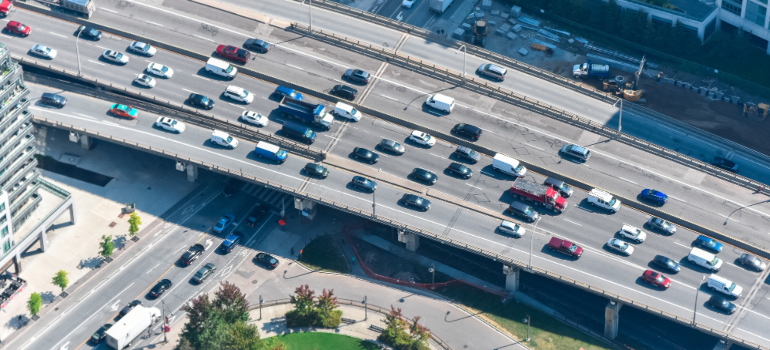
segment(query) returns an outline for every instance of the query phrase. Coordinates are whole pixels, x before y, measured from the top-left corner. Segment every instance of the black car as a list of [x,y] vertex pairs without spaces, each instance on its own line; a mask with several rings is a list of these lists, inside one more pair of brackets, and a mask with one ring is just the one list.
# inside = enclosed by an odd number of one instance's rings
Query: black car
[[77,31],[77,34],[78,32],[80,38],[84,38],[96,41],[100,40],[102,36],[102,32],[94,28],[86,26],[80,26]]
[[95,332],[89,340],[90,341],[92,345],[96,345],[100,343],[105,336],[108,329],[111,328],[112,324],[106,324],[99,328],[100,329]]
[[53,107],[62,108],[66,105],[67,99],[64,97],[54,93],[43,93],[41,97],[40,102],[46,105],[53,106]]
[[389,153],[400,155],[404,154],[405,150],[404,146],[395,141],[388,139],[383,139],[378,145],[381,149]]
[[412,178],[418,181],[428,184],[435,184],[437,181],[437,176],[433,173],[425,169],[419,168],[415,168],[411,174]]
[[304,168],[305,171],[308,175],[312,176],[316,176],[322,178],[326,178],[329,174],[329,170],[325,167],[319,164],[313,163],[308,163]]
[[185,266],[188,266],[202,254],[205,248],[202,244],[195,244],[188,249],[180,258],[180,263]]
[[462,146],[458,146],[453,154],[458,158],[472,164],[476,164],[480,159],[480,154],[473,150],[468,147]]
[[401,201],[403,204],[417,209],[423,211],[429,210],[430,206],[430,201],[419,196],[412,194],[406,194],[402,197]]
[[197,271],[193,278],[193,281],[198,284],[202,283],[206,278],[213,274],[216,270],[215,264],[211,263],[207,263]]
[[214,107],[214,101],[206,96],[199,94],[192,93],[188,98],[188,100],[191,105],[203,108],[210,110]]
[[225,188],[223,192],[225,196],[229,198],[230,197],[234,195],[237,191],[241,189],[245,183],[244,181],[232,178],[231,178]]
[[468,124],[461,123],[456,125],[451,131],[462,136],[467,137],[474,141],[477,141],[483,133],[481,128]]
[[119,312],[119,316],[122,318],[123,317],[127,314],[134,308],[137,306],[142,304],[143,303],[139,300],[135,300],[131,302],[126,306]]
[[715,157],[711,164],[715,166],[731,172],[737,173],[739,166],[734,162],[725,158],[719,157]]
[[362,190],[370,192],[374,192],[377,188],[377,184],[373,181],[363,177],[359,176],[354,176],[351,182],[352,186]]
[[680,271],[680,264],[672,259],[661,255],[656,255],[653,260],[654,264],[662,269],[672,273],[676,273]]
[[378,160],[379,159],[379,155],[373,152],[363,148],[357,147],[353,150],[353,155],[354,157],[367,162],[371,164],[375,164]]
[[252,211],[247,218],[246,222],[246,226],[251,228],[255,227],[257,222],[268,215],[270,211],[269,205],[265,204],[261,204]]
[[460,177],[466,179],[470,179],[473,175],[473,171],[469,168],[461,164],[456,162],[452,162],[448,167],[447,170],[449,173]]
[[532,207],[524,203],[517,201],[513,201],[506,210],[509,214],[513,216],[518,217],[523,220],[529,222],[534,222],[538,219],[539,215]]
[[249,38],[244,44],[243,47],[246,49],[261,53],[266,53],[269,51],[271,44],[262,40],[257,39],[253,38]]
[[357,83],[366,85],[370,80],[370,74],[365,71],[357,69],[349,69],[344,73],[344,78]]
[[153,298],[157,298],[161,296],[165,291],[171,288],[172,284],[171,280],[166,279],[162,279],[151,289],[149,294]]
[[707,302],[710,306],[720,311],[722,311],[728,314],[733,314],[737,309],[736,305],[729,301],[725,297],[718,295],[713,295]]
[[357,89],[344,85],[336,85],[331,89],[330,94],[331,94],[351,101],[355,99],[357,95]]
[[255,263],[260,264],[266,267],[267,269],[272,270],[276,268],[278,266],[279,262],[277,259],[270,255],[265,253],[258,253],[255,257],[254,259]]

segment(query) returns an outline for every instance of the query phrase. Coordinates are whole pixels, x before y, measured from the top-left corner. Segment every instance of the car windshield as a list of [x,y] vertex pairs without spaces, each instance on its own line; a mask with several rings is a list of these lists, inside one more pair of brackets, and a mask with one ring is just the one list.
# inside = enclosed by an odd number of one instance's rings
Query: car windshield
[[612,198],[609,202],[610,206],[614,206],[616,202],[617,202],[615,198]]
[[50,53],[51,51],[51,49],[47,47],[41,47],[40,50],[46,52],[46,53]]
[[177,121],[175,120],[171,120],[170,125],[173,126],[177,125]]
[[737,286],[735,285],[737,284],[731,283],[729,287],[727,289],[732,292]]
[[231,143],[233,139],[231,136],[228,136],[226,140],[228,142],[226,143]]
[[668,260],[664,263],[667,263],[665,264],[673,268],[676,266],[674,262],[670,260]]
[[208,99],[210,98],[203,96],[198,95],[200,96],[198,97],[201,102],[206,103],[210,100]]
[[421,205],[423,201],[422,198],[418,197],[417,197],[413,198],[413,200],[414,204],[419,205]]
[[278,157],[282,158],[286,156],[286,154],[287,154],[285,150],[279,150],[276,154]]
[[117,53],[116,56],[117,59],[121,59],[123,56],[123,54],[121,53]]
[[240,94],[242,98],[244,98],[248,97],[249,93],[248,91],[244,90],[242,90],[244,91]]
[[355,108],[351,108],[350,114],[351,113],[353,115],[357,114],[357,110]]
[[515,168],[514,169],[516,173],[520,173],[524,167],[522,167],[524,166],[520,164]]
[[662,283],[666,280],[665,279],[662,275],[658,275],[659,276],[655,279],[659,282]]
[[468,154],[469,156],[474,157],[476,153],[474,150],[470,150],[470,152]]
[[575,252],[577,248],[577,246],[573,244],[569,249],[570,252]]
[[714,247],[716,244],[716,242],[712,240],[707,240],[709,241],[705,241],[705,244],[710,247]]
[[719,261],[720,260],[716,257],[715,257],[710,261],[710,265],[712,266],[716,266]]
[[640,235],[641,231],[638,229],[635,230],[627,231],[630,235],[636,237]]
[[227,73],[231,73],[233,71],[234,67],[231,65],[229,65],[227,69],[224,71]]

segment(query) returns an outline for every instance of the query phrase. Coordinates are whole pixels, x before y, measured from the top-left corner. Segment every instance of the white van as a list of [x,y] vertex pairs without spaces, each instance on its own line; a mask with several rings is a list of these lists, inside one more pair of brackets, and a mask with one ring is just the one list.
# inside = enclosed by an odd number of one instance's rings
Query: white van
[[426,103],[428,106],[446,113],[451,113],[455,105],[455,102],[453,98],[443,95],[439,94],[435,94],[428,97]]
[[350,119],[357,122],[361,119],[362,113],[351,106],[340,102],[338,102],[335,107],[333,114],[343,118]]
[[718,272],[723,264],[723,261],[715,256],[715,255],[697,248],[693,248],[687,258],[691,262],[697,265],[705,268],[710,270],[714,272]]
[[614,213],[618,211],[621,205],[620,201],[616,199],[609,193],[600,189],[595,188],[589,192],[588,201],[591,204],[599,207]]
[[743,289],[731,281],[725,278],[712,274],[709,278],[707,283],[708,287],[715,291],[725,294],[734,298],[738,298],[741,294]]
[[213,58],[209,58],[206,65],[205,70],[213,74],[221,76],[229,79],[233,79],[237,73],[237,68],[233,66],[229,63],[225,61],[219,59]]
[[503,173],[513,176],[517,177],[521,177],[525,176],[527,169],[517,160],[513,158],[507,156],[501,153],[497,153],[493,159],[493,168]]
[[238,140],[232,137],[227,133],[223,131],[217,130],[213,130],[212,134],[210,139],[212,143],[232,149],[236,148],[238,144]]

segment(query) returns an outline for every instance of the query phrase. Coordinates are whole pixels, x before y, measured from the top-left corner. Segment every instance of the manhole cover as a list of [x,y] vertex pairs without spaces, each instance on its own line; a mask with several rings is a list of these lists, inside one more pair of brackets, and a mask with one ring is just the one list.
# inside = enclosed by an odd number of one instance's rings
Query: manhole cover
[[252,284],[257,284],[258,280],[254,280],[253,279]]

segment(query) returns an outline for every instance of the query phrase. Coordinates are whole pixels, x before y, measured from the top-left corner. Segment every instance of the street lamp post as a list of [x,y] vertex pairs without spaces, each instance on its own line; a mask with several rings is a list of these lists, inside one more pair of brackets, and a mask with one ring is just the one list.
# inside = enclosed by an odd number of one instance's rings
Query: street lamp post
[[308,6],[309,12],[309,29],[312,33],[312,10],[311,12],[312,4],[312,0],[309,0],[309,8]]
[[368,320],[368,311],[367,300],[367,296],[364,296],[364,300],[363,301],[365,308],[365,319],[364,321]]
[[539,223],[540,219],[537,220],[535,224],[533,229],[531,233],[530,250],[529,265],[529,269],[531,272],[532,268],[532,262],[533,248],[533,244],[534,236],[537,226]]
[[260,313],[259,320],[263,319],[262,318],[262,312],[263,298],[260,294],[259,296]]
[[375,217],[376,217],[375,209],[376,207],[376,196],[374,190],[372,193],[373,198],[372,205],[372,216]]
[[525,341],[530,341],[530,327],[531,319],[530,315],[527,315],[527,336]]
[[466,60],[467,52],[466,45],[463,44],[461,47],[456,50],[456,54],[462,49],[464,53],[463,60],[463,68],[462,77],[465,78],[466,64]]
[[619,119],[618,132],[620,135],[622,127],[622,122],[623,104],[623,100],[621,97],[620,102],[620,106]]
[[79,53],[79,47],[78,42],[79,44],[79,38],[83,30],[80,30],[76,38],[76,51],[78,67],[78,76],[81,76],[81,63]]
[[701,281],[701,283],[696,287],[696,291],[695,302],[693,312],[693,319],[692,323],[694,327],[696,324],[696,313],[698,301],[699,289],[705,279],[705,275],[703,275]]
[[161,329],[164,335],[164,343],[167,343],[167,334],[166,329],[167,323],[166,325],[165,308],[165,304],[163,300],[162,301],[162,329]]

